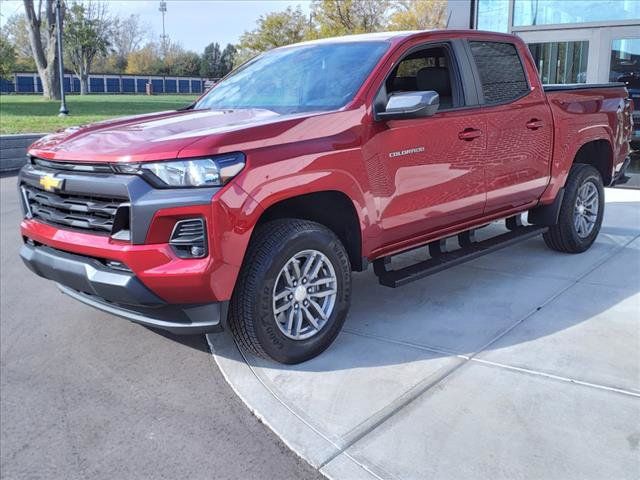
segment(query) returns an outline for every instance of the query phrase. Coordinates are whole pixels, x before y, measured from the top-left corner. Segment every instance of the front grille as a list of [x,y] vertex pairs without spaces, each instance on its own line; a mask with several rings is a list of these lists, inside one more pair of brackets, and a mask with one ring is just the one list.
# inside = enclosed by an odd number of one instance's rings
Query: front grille
[[23,185],[22,187],[25,201],[33,218],[40,220],[46,223],[104,234],[111,234],[118,209],[127,200],[120,198],[110,198],[64,193],[55,193],[36,188],[30,185]]

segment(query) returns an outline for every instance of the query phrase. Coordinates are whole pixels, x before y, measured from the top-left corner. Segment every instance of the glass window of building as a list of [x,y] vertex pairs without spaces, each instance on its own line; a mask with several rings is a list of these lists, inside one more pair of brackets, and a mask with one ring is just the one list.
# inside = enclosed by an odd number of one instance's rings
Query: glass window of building
[[638,128],[640,112],[640,37],[633,39],[616,39],[612,43],[610,70],[609,80],[613,82],[624,82],[634,103],[634,118],[635,128]]
[[640,19],[640,1],[636,0],[582,0],[578,2],[563,0],[514,0],[514,26],[525,26],[559,24],[635,20]]
[[527,93],[529,88],[520,58],[514,45],[509,43],[497,42],[485,42],[473,41],[469,43],[480,78],[485,103],[492,104],[509,102]]
[[640,38],[635,39],[618,39],[613,41],[612,44],[610,70],[610,76],[609,80],[613,82],[625,82],[629,88],[640,89]]
[[588,41],[576,41],[574,42],[557,42],[535,43],[528,44],[536,65],[543,84],[549,84],[586,83],[587,77]]
[[501,32],[503,33],[507,33],[509,29],[509,0],[478,0],[477,5],[477,24],[476,28],[480,30]]

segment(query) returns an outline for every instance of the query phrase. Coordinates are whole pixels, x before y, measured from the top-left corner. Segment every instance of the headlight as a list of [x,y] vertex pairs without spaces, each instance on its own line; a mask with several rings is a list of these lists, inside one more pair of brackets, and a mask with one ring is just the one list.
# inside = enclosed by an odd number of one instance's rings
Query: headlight
[[206,187],[223,186],[241,171],[245,164],[245,157],[241,152],[207,158],[189,159],[135,164],[123,164],[116,166],[117,170],[122,173],[133,173],[141,175],[157,186],[162,187]]

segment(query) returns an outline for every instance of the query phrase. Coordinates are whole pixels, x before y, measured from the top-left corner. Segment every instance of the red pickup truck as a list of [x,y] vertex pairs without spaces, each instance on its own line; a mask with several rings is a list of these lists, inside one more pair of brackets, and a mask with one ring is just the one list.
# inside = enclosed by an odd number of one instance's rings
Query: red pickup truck
[[[280,362],[297,363],[316,356],[331,344],[344,322],[350,303],[352,271],[364,271],[371,263],[382,284],[393,288],[540,233],[553,250],[577,254],[589,248],[599,232],[604,208],[603,187],[622,177],[630,151],[632,103],[623,84],[542,86],[526,45],[515,36],[474,31],[425,31],[359,35],[298,44],[269,51],[238,68],[185,109],[107,121],[48,135],[30,147],[29,161],[18,177],[24,211],[21,258],[32,271],[58,283],[61,291],[86,304],[145,325],[180,333],[214,332],[228,327],[242,348]],[[473,230],[499,219],[506,219],[507,233],[477,242]],[[424,251],[424,261],[395,269],[391,257],[417,247]],[[459,248],[447,252],[442,239],[456,236]]]

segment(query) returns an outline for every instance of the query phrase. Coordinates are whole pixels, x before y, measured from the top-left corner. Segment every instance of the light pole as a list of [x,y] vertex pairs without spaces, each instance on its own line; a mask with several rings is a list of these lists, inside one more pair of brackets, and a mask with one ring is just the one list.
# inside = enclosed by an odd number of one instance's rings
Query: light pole
[[58,61],[60,84],[61,103],[59,111],[59,116],[66,116],[69,112],[67,108],[65,100],[64,81],[63,51],[62,40],[61,0],[57,0],[56,5],[56,13],[57,45]]
[[166,1],[162,0],[160,3],[159,11],[162,13],[162,44],[163,56],[166,55],[167,45],[167,38],[165,30],[165,15],[167,11],[167,5]]

